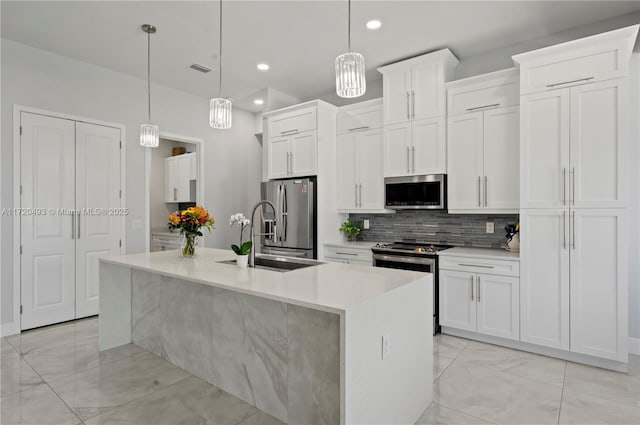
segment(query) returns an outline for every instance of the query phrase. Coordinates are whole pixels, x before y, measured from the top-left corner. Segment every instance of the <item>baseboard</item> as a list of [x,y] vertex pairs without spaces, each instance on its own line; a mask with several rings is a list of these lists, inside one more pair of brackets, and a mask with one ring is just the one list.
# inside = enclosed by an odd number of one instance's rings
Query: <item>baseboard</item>
[[629,337],[629,346],[628,346],[630,355],[631,354],[640,355],[640,339],[638,338],[633,338]]
[[20,333],[20,325],[14,322],[10,322],[1,325],[1,330],[0,332],[2,337],[8,336]]
[[626,373],[628,369],[627,363],[611,360],[599,358],[563,350],[540,346],[524,342],[495,337],[477,333],[443,326],[442,333],[492,344],[542,355],[584,364],[601,368],[613,370]]

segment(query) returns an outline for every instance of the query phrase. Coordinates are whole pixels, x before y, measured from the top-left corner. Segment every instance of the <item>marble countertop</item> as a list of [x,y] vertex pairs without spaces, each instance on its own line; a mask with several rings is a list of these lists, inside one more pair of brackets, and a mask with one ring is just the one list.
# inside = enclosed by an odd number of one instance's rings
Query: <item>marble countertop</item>
[[481,248],[463,247],[453,247],[440,252],[438,256],[451,256],[472,257],[503,260],[519,260],[519,252],[513,252],[502,249]]
[[343,313],[353,306],[361,304],[378,296],[425,277],[425,273],[373,267],[364,265],[351,265],[335,263],[326,263],[283,273],[283,272],[252,268],[241,269],[234,264],[224,264],[219,261],[234,260],[236,255],[229,250],[206,248],[198,248],[196,258],[183,258],[178,250],[128,255],[99,260],[109,263],[212,286],[332,313]]

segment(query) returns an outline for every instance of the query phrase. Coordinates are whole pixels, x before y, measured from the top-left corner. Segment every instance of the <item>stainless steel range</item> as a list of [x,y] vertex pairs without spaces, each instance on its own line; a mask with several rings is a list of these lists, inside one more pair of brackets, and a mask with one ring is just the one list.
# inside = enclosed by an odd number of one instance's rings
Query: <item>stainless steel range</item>
[[377,244],[372,248],[373,256],[373,265],[376,267],[381,267],[408,270],[432,273],[434,277],[433,312],[433,334],[440,333],[438,303],[439,292],[438,279],[438,252],[453,247],[448,245],[420,242],[405,239],[401,241],[388,244]]

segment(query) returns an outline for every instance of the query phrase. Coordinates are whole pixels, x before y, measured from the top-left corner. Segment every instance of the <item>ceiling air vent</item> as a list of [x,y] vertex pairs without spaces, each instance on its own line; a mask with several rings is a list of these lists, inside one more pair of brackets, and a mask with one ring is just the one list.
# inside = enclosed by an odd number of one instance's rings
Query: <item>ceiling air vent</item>
[[195,63],[190,66],[191,69],[204,73],[207,73],[212,71],[212,69],[200,64]]

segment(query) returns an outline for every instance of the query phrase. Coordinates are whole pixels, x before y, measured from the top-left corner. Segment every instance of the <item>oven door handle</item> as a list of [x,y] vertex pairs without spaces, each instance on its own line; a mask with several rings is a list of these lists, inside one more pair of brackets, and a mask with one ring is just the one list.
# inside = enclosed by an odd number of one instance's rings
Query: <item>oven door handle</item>
[[429,258],[408,257],[402,256],[393,255],[373,254],[373,260],[376,261],[376,260],[394,262],[400,263],[415,264],[424,265],[435,266],[435,259]]

